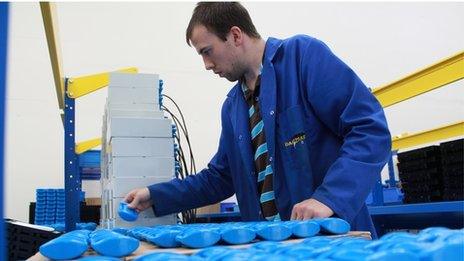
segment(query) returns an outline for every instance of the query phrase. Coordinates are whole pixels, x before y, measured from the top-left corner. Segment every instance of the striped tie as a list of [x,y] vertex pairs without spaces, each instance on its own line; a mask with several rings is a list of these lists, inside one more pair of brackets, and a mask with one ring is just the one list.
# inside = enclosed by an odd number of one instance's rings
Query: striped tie
[[243,88],[245,98],[249,107],[249,115],[252,144],[254,155],[255,168],[257,175],[257,179],[258,193],[260,193],[260,201],[262,213],[265,218],[270,221],[279,221],[280,217],[276,207],[275,198],[273,188],[273,170],[271,164],[268,163],[269,159],[267,145],[265,138],[263,121],[262,121],[258,99],[260,86],[260,76],[258,76],[256,86],[254,91],[252,91],[247,88]]

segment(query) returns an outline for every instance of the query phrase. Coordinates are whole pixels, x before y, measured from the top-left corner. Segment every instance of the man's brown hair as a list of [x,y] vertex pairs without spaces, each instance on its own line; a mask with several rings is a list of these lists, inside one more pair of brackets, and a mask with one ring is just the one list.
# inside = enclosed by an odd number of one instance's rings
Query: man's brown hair
[[236,26],[240,28],[247,35],[254,38],[261,38],[255,27],[247,10],[238,2],[199,2],[194,10],[186,31],[186,42],[190,47],[190,41],[194,27],[198,25],[202,25],[217,36],[224,41],[226,41],[226,37],[229,32],[231,27]]

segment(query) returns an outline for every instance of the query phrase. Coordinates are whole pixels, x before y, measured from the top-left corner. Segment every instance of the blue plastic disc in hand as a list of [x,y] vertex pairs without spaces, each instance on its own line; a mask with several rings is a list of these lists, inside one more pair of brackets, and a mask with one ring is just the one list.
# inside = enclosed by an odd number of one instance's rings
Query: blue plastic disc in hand
[[128,207],[128,203],[121,201],[119,206],[118,213],[121,218],[125,220],[130,222],[135,221],[138,217],[138,212]]

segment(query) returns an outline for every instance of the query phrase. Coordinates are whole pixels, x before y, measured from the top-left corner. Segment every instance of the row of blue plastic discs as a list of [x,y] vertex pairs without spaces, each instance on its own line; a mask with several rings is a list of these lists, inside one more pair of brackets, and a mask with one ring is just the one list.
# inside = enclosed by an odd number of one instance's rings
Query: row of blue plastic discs
[[321,232],[328,234],[344,234],[350,231],[350,226],[346,221],[336,218],[327,218],[323,219],[316,219],[305,221],[255,222],[244,222],[213,224],[200,224],[180,225],[151,227],[137,227],[129,230],[121,229],[117,231],[151,243],[164,248],[170,248],[182,246],[193,248],[202,248],[212,246],[222,241],[227,244],[246,244],[251,242],[257,238],[262,240],[275,241],[281,241],[291,238],[289,237],[304,238],[311,237]]
[[44,256],[57,260],[77,258],[87,250],[89,245],[99,254],[108,256],[119,257],[128,255],[137,249],[140,240],[144,240],[162,247],[174,247],[185,246],[193,248],[202,248],[212,246],[221,241],[230,244],[246,244],[258,238],[265,240],[280,241],[285,240],[291,237],[310,237],[318,234],[321,230],[327,233],[338,234],[347,233],[350,229],[349,224],[343,220],[335,218],[328,218],[306,221],[262,222],[246,222],[211,224],[197,224],[149,227],[138,227],[131,229],[97,230],[91,233],[84,230],[79,230],[68,233],[41,246],[40,251]]
[[[178,260],[183,259],[204,260],[242,260],[246,259],[255,260],[271,259],[276,260],[393,260],[464,260],[464,230],[452,230],[444,228],[430,228],[422,231],[418,234],[411,234],[403,232],[390,233],[375,241],[358,238],[344,236],[336,238],[317,236],[307,238],[300,243],[296,243],[264,241],[256,243],[245,249],[235,249],[224,246],[208,247],[191,256],[178,255],[171,253],[153,253],[138,258],[137,260]],[[40,251],[46,257],[58,260],[77,258],[85,252],[90,245],[96,252],[103,256],[96,257],[92,260],[111,260],[111,257],[120,257],[129,255],[139,247],[139,240],[110,230],[98,230],[94,232],[75,231],[66,234],[41,246]],[[214,227],[210,224],[185,226],[185,232],[179,238],[180,242],[186,237],[193,242],[195,237],[189,237],[195,233],[197,241],[208,239],[204,235],[212,235],[204,231],[205,227]],[[141,232],[142,228],[136,228],[125,232],[130,235],[136,236],[137,231]],[[254,223],[255,227],[259,227],[259,223]],[[124,232],[121,228],[118,232]],[[200,233],[191,232],[195,230]]]
[[135,259],[135,261],[176,260],[262,260],[268,261],[273,260],[289,261],[294,260],[342,260],[397,261],[405,260],[409,261],[456,260],[464,260],[464,230],[451,230],[444,228],[430,228],[421,231],[418,235],[402,232],[390,233],[375,241],[360,238],[346,237],[331,238],[319,236],[308,238],[298,244],[265,241],[254,244],[245,249],[235,249],[223,246],[216,246],[203,249],[191,256],[171,253],[151,253]]

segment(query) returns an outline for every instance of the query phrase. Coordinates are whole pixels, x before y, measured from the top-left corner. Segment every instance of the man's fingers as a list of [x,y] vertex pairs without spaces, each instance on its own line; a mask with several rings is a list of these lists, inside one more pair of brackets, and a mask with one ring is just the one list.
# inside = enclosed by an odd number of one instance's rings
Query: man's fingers
[[313,209],[306,209],[304,212],[302,220],[307,220],[313,218],[314,214],[315,213],[311,210]]
[[290,220],[295,220],[297,219],[297,215],[296,204],[292,209],[291,217]]
[[133,199],[136,191],[134,190],[131,191],[125,196],[124,200],[127,204],[128,203],[132,202]]
[[137,209],[137,208],[139,204],[139,198],[136,196],[135,196],[128,206],[128,207],[133,209]]
[[294,212],[294,216],[293,220],[302,220],[303,216],[301,212],[302,212],[301,208],[296,207],[295,206],[293,210]]

